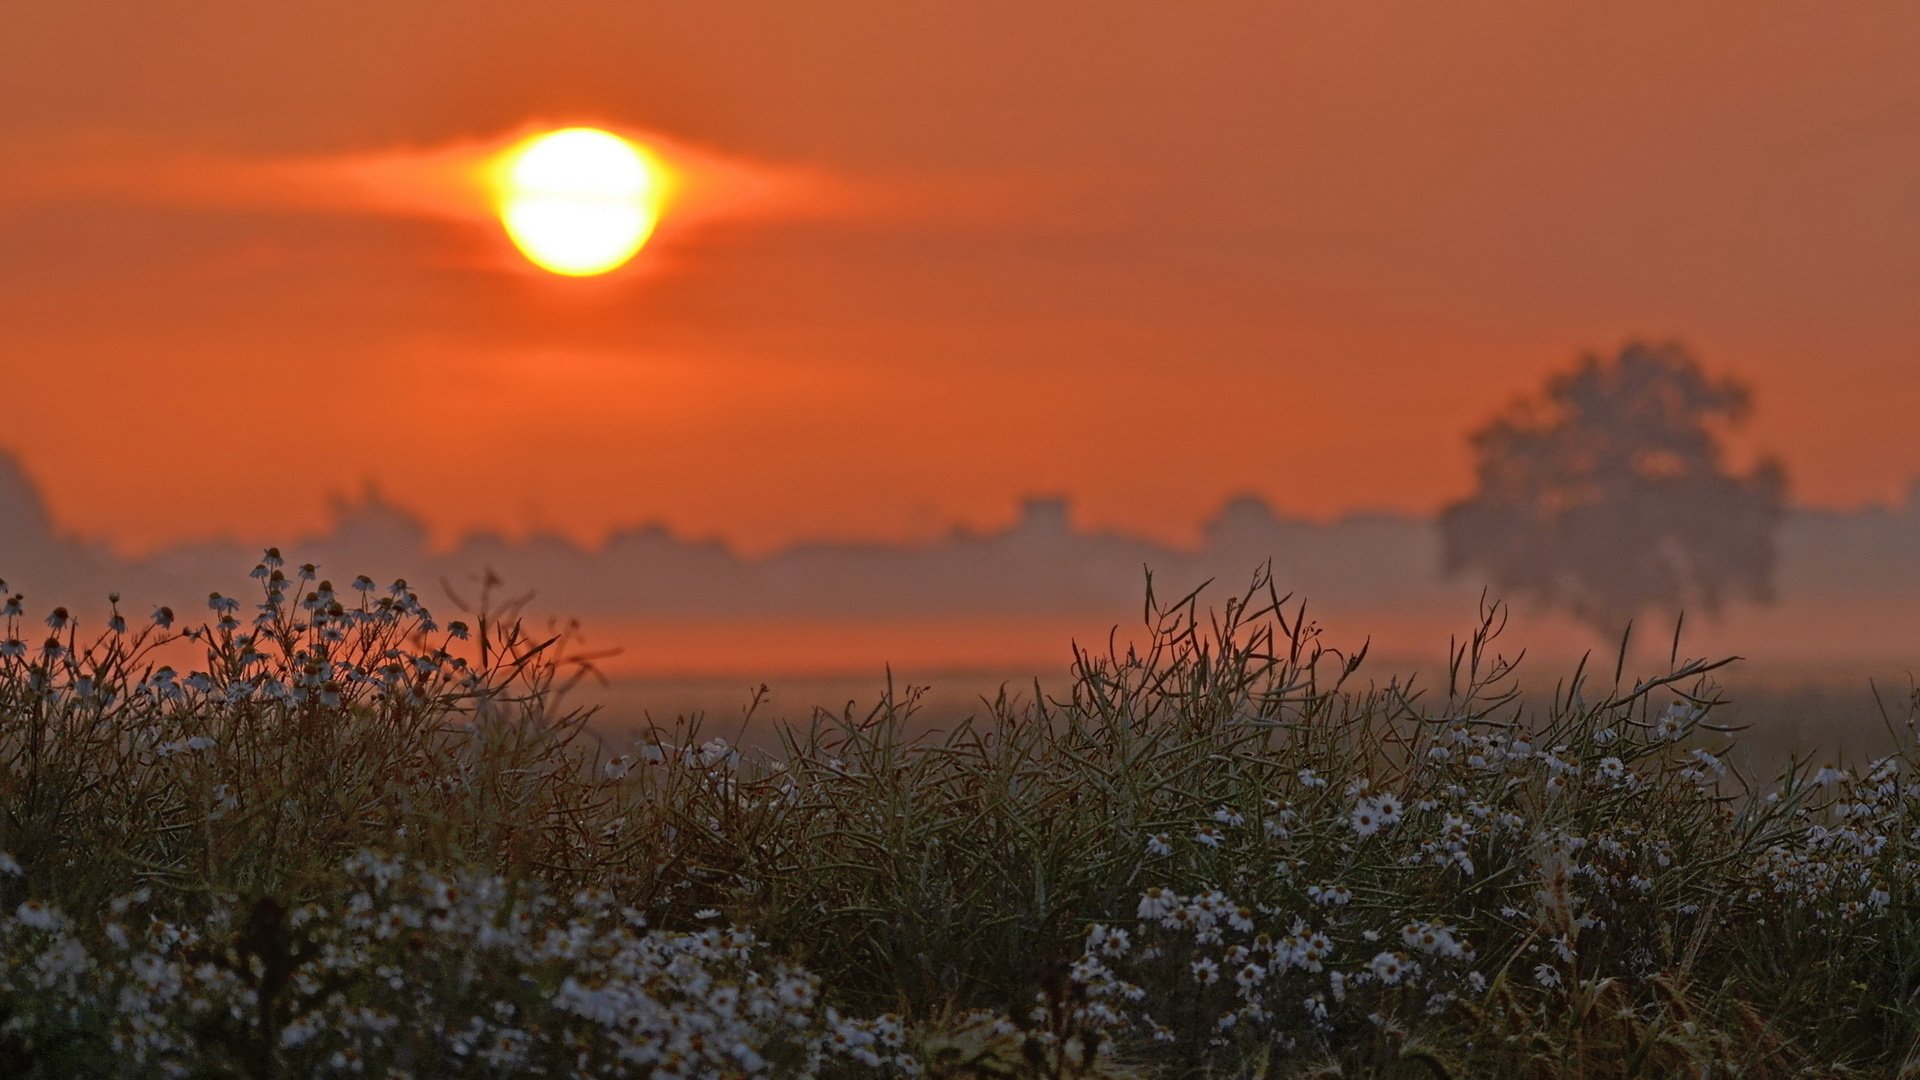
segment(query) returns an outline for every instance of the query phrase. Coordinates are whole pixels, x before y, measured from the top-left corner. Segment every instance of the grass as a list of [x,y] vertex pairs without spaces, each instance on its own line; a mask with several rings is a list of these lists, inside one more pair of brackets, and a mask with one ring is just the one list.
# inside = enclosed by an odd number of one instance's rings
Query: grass
[[1796,761],[1764,784],[1735,767],[1715,662],[1681,661],[1651,680],[1578,670],[1526,708],[1495,604],[1455,650],[1446,686],[1371,680],[1262,575],[1219,613],[1147,594],[1148,646],[1077,652],[1067,694],[1002,692],[967,723],[933,734],[914,721],[918,692],[890,687],[870,714],[820,712],[783,728],[781,753],[746,757],[690,719],[608,746],[566,702],[579,658],[483,597],[472,625],[438,623],[404,584],[334,588],[268,552],[251,615],[216,595],[206,623],[178,627],[168,611],[129,628],[117,613],[89,635],[64,609],[34,620],[10,598],[0,648],[0,998],[0,1061],[8,1075],[1255,1076],[1878,1076],[1920,1072],[1914,711],[1888,722],[1898,753],[1851,770]]

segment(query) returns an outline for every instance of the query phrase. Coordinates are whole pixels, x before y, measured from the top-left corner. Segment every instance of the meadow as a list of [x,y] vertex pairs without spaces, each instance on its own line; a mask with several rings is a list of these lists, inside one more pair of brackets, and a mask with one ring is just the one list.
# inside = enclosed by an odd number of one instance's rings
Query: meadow
[[516,610],[481,601],[467,622],[437,620],[405,582],[332,584],[268,551],[240,596],[210,596],[207,611],[77,615],[6,594],[0,629],[0,1069],[6,1076],[1649,1077],[1920,1076],[1918,696],[1885,701],[1885,754],[1854,761],[1784,758],[1770,775],[1753,775],[1725,718],[1724,662],[1674,658],[1669,670],[1638,678],[1609,659],[1524,687],[1496,603],[1455,647],[1444,682],[1371,677],[1364,659],[1324,647],[1303,608],[1262,574],[1219,611],[1147,593],[1147,646],[1076,652],[1064,690],[1005,688],[964,722],[928,728],[915,689],[888,687],[871,710],[823,710],[779,726],[776,748],[745,751],[695,716],[608,741],[569,695],[582,671],[562,637],[532,634]]

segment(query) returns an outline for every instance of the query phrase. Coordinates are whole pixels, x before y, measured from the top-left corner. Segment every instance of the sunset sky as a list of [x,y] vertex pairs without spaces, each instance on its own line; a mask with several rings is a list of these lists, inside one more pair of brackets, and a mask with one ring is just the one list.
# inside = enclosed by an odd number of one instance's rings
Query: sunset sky
[[[1909,2],[1349,3],[389,3],[135,5],[75,1],[10,6],[0,27],[0,446],[18,454],[63,528],[134,553],[193,536],[270,541],[320,524],[330,495],[374,481],[448,542],[469,529],[553,530],[585,542],[645,520],[762,551],[805,537],[912,539],[1011,521],[1024,494],[1066,493],[1081,523],[1182,543],[1236,491],[1320,519],[1367,506],[1428,513],[1469,490],[1467,431],[1585,351],[1673,336],[1756,390],[1751,442],[1786,461],[1796,502],[1828,508],[1893,501],[1920,472],[1920,7]],[[534,131],[572,125],[608,128],[661,156],[678,183],[652,240],[628,266],[599,278],[559,278],[522,260],[487,207],[452,179]]]

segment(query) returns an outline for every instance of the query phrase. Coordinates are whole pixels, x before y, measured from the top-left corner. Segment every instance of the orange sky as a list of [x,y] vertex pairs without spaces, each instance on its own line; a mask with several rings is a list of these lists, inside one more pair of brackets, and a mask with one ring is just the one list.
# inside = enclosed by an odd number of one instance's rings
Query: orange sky
[[[1361,506],[1428,511],[1467,490],[1466,431],[1584,349],[1612,349],[1630,335],[1679,336],[1758,393],[1752,440],[1786,459],[1798,501],[1837,507],[1895,498],[1919,472],[1920,7],[1900,2],[1209,3],[404,4],[338,0],[327,5],[58,3],[8,11],[0,86],[0,443],[20,453],[64,527],[130,550],[220,532],[268,540],[319,524],[328,495],[374,480],[439,530],[553,528],[584,539],[647,519],[761,550],[803,536],[904,538],[1009,521],[1021,494],[1068,492],[1082,521],[1179,541],[1233,491],[1321,517]],[[527,268],[490,221],[346,188],[341,163],[371,164],[405,180],[417,164],[543,124],[591,123],[656,137],[775,197],[673,218],[633,265],[602,280],[561,279]]]

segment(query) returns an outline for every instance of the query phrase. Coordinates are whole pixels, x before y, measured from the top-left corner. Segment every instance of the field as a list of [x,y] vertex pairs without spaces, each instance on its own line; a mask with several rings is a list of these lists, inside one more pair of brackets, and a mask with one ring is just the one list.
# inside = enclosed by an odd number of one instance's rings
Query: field
[[1493,606],[1436,685],[1403,682],[1329,649],[1264,577],[1219,611],[1148,594],[1149,647],[1079,654],[1063,689],[999,695],[965,723],[926,724],[913,689],[890,689],[872,710],[815,711],[757,750],[693,718],[609,742],[574,708],[566,641],[533,637],[509,610],[440,623],[404,583],[331,585],[269,553],[241,598],[214,596],[205,615],[113,613],[95,623],[9,599],[0,619],[0,1073],[10,1076],[1659,1077],[1920,1075],[1920,838],[1912,691],[1883,692],[1882,755],[1831,761],[1740,751],[1714,661],[1640,677],[1600,663],[1523,687]]

